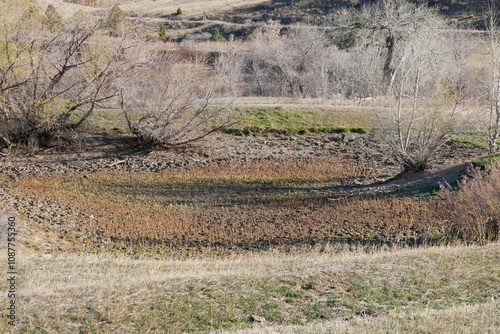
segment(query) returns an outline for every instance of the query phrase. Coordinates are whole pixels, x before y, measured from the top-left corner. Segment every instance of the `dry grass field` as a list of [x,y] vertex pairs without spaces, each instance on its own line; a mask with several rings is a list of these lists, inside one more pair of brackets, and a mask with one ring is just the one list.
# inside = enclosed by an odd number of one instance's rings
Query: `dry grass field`
[[204,14],[210,14],[242,7],[247,7],[270,1],[268,0],[209,0],[207,1],[191,0],[178,1],[174,0],[156,0],[136,1],[126,0],[121,2],[121,6],[124,10],[142,15],[153,16],[163,16],[175,14],[178,8],[181,8],[185,17],[196,16]]
[[[131,14],[153,18],[172,15],[176,13],[178,8],[181,8],[183,12],[183,17],[188,18],[194,16],[200,16],[204,14],[215,14],[223,11],[252,6],[267,2],[270,0],[249,0],[245,1],[217,0],[209,0],[205,1],[193,0],[175,1],[177,0],[147,0],[141,1],[125,0],[123,1],[118,1],[120,7],[130,15]],[[50,0],[36,0],[39,6],[44,9],[50,4],[54,5],[63,17],[70,17],[80,10],[87,12],[92,12],[100,8],[109,8],[116,2],[109,0],[94,1],[95,6],[91,7],[67,2]]]
[[[13,332],[3,320],[0,324],[0,332],[6,333],[182,333],[224,332],[241,329],[240,333],[401,333],[498,333],[498,299],[500,246],[495,243],[484,246],[464,246],[409,249],[352,249],[333,246],[285,253],[262,253],[233,255],[225,258],[204,256],[187,260],[172,258],[153,259],[145,258],[134,259],[125,256],[106,254],[23,254],[19,261],[18,304],[19,323]],[[6,304],[6,294],[0,294],[0,303]],[[2,291],[7,281],[2,280]],[[0,260],[6,260],[4,251]]]

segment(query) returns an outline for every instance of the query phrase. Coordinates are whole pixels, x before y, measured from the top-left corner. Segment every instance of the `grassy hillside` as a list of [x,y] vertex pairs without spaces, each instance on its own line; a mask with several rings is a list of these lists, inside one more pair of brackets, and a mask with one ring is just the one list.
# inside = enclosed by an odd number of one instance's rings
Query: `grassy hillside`
[[[359,6],[366,1],[355,2],[344,0],[331,1],[319,0],[250,0],[246,1],[216,0],[186,0],[182,1],[166,0],[150,0],[140,1],[127,0],[118,2],[121,8],[130,16],[143,18],[147,21],[159,24],[169,23],[169,21],[182,22],[177,24],[170,23],[169,29],[180,30],[184,33],[193,30],[201,30],[208,31],[215,26],[233,30],[242,30],[253,23],[271,20],[276,20],[285,25],[299,23],[303,24],[322,25],[328,24],[329,16],[341,7]],[[458,22],[480,26],[484,8],[487,4],[486,0],[461,1],[449,0],[430,2],[430,5],[439,6],[441,13]],[[53,0],[35,0],[43,10],[50,4],[54,5],[61,15],[68,17],[80,10],[87,12],[97,12],[104,8],[109,8],[116,2],[111,0],[79,0],[62,2]],[[182,11],[182,15],[176,15],[179,7]]]
[[[331,14],[340,8],[352,6],[361,6],[363,3],[372,1],[355,1],[339,0],[335,1],[319,0],[304,0],[300,1],[294,0],[272,0],[252,7],[236,9],[229,13],[239,14],[241,19],[244,13],[251,14],[250,18],[254,19],[259,18],[264,21],[270,19],[280,20],[284,24],[290,24],[300,22],[311,24],[320,24],[324,23],[325,16]],[[443,14],[457,20],[469,23],[477,23],[488,1],[482,0],[460,1],[448,0],[438,1],[429,1],[430,6],[438,6]]]
[[212,15],[226,11],[243,8],[251,8],[270,1],[268,0],[241,0],[237,1],[225,0],[208,0],[204,1],[196,0],[185,0],[181,1],[167,0],[148,0],[142,1],[126,0],[122,1],[104,0],[69,0],[65,1],[47,0],[35,0],[41,8],[45,9],[50,4],[54,5],[63,16],[70,16],[79,10],[88,12],[99,11],[99,9],[110,8],[114,3],[118,3],[122,9],[126,11],[129,15],[148,17],[156,17],[177,16],[177,9],[180,8],[183,13],[178,18],[186,19],[202,15]]
[[126,11],[140,15],[153,16],[161,16],[175,15],[178,8],[181,8],[183,18],[197,16],[205,14],[212,14],[243,7],[255,6],[269,1],[263,0],[210,0],[206,1],[196,0],[186,0],[182,1],[168,0],[152,0],[140,1],[127,0],[120,2],[121,7]]

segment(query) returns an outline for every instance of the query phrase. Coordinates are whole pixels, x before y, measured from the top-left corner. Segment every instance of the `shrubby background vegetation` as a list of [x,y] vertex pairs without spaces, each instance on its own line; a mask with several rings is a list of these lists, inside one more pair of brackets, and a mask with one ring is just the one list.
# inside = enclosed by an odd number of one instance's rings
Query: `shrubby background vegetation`
[[[161,43],[168,38],[164,24],[161,36],[155,31],[150,34],[144,19],[128,17],[116,3],[106,12],[96,11],[92,14],[80,12],[74,17],[63,19],[52,5],[44,11],[28,0],[3,3],[1,83],[2,107],[0,133],[5,143],[21,143],[33,146],[44,145],[55,139],[70,141],[78,139],[76,131],[97,108],[122,107],[131,131],[144,144],[175,146],[197,140],[238,120],[229,110],[229,101],[239,97],[289,97],[297,99],[312,98],[328,101],[335,99],[376,99],[372,116],[388,154],[406,170],[424,170],[430,165],[437,150],[473,118],[482,122],[481,130],[487,138],[489,153],[496,153],[499,126],[498,83],[496,9],[491,5],[486,14],[485,35],[461,27],[443,17],[435,7],[398,0],[387,0],[334,11],[324,25],[284,25],[277,21],[268,21],[254,27],[246,39],[227,41],[218,28],[213,28],[210,46],[200,42]],[[477,63],[478,50],[489,55]],[[391,112],[382,116],[380,110],[388,108]]]

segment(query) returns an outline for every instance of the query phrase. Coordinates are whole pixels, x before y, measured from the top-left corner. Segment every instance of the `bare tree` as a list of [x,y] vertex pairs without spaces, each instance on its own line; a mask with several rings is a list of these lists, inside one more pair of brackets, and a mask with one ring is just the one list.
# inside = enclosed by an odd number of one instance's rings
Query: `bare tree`
[[296,83],[296,77],[293,71],[293,61],[286,49],[285,40],[286,37],[281,34],[283,27],[278,22],[270,21],[267,24],[257,29],[252,36],[252,45],[249,76],[257,82],[260,91],[262,95],[286,96],[295,94],[298,89]]
[[2,55],[0,59],[0,135],[11,141],[18,141],[44,144],[58,133],[65,130],[78,128],[92,113],[97,106],[115,95],[112,85],[128,61],[124,55],[128,46],[127,37],[106,40],[104,46],[102,36],[97,36],[101,25],[101,21],[85,17],[78,17],[62,26],[45,29],[44,20],[34,9],[22,1],[17,1],[9,11],[0,13],[4,23],[0,28],[0,50]]
[[435,8],[430,8],[423,4],[419,5],[403,0],[380,0],[374,3],[363,5],[360,10],[346,9],[338,13],[334,23],[341,33],[357,39],[358,47],[352,49],[356,52],[362,53],[372,50],[378,50],[379,61],[373,58],[373,65],[381,67],[382,78],[387,104],[385,110],[379,108],[375,110],[385,148],[404,171],[420,171],[429,168],[438,151],[464,123],[467,118],[465,104],[467,90],[463,88],[463,65],[468,55],[461,43],[455,43],[458,33],[441,18]]
[[386,90],[383,86],[381,61],[378,49],[373,47],[360,50],[350,50],[352,51],[339,50],[335,53],[330,66],[330,72],[332,73],[331,82],[334,87],[334,92],[348,98],[363,98],[385,94]]
[[233,122],[228,102],[216,105],[216,94],[218,83],[212,70],[206,67],[204,59],[190,61],[172,56],[167,56],[160,59],[154,59],[146,66],[137,69],[125,80],[121,89],[121,107],[127,120],[130,129],[143,145],[159,145],[170,147],[184,145],[201,139]]
[[220,84],[220,90],[223,95],[234,96],[240,95],[242,89],[243,77],[243,72],[245,64],[245,55],[243,54],[241,46],[239,42],[230,42],[226,44],[227,48],[217,58],[215,62],[215,69],[217,77],[217,80]]
[[436,8],[429,7],[425,4],[418,5],[406,0],[378,0],[377,2],[364,4],[359,10],[354,8],[350,9],[343,9],[337,13],[332,24],[338,28],[342,35],[347,35],[352,39],[358,39],[362,45],[376,46],[385,50],[385,58],[383,64],[383,75],[385,84],[389,89],[394,80],[396,71],[395,54],[400,43],[404,42],[417,31],[423,28],[441,29],[445,25],[444,20],[440,17]]
[[289,79],[291,88],[294,81],[298,91],[295,93],[292,87],[292,94],[299,93],[301,97],[316,96],[318,92],[314,87],[319,79],[322,81],[323,90],[328,81],[329,64],[327,60],[328,54],[328,49],[326,43],[326,37],[323,31],[316,27],[304,26],[305,27],[296,26],[289,29],[285,40],[283,54],[287,55],[286,59],[283,63],[283,69]]
[[439,148],[448,141],[451,137],[467,120],[467,110],[464,106],[465,96],[455,80],[457,76],[452,74],[461,67],[458,62],[461,57],[455,57],[457,50],[450,40],[450,35],[446,31],[436,32],[430,26],[422,27],[406,37],[405,41],[401,43],[398,49],[398,53],[394,55],[394,67],[392,83],[389,97],[392,101],[389,107],[389,112],[384,115],[381,111],[376,114],[382,130],[382,137],[386,148],[394,159],[406,171],[420,171],[429,168]]
[[495,2],[493,1],[488,4],[485,26],[488,34],[489,45],[491,56],[490,65],[488,66],[487,75],[487,92],[486,99],[487,121],[485,128],[484,134],[487,140],[487,148],[489,153],[492,154],[498,151],[498,140],[500,136],[500,49],[500,37],[498,31],[498,13]]
[[334,84],[332,77],[335,71],[331,69],[335,64],[336,58],[341,55],[336,46],[328,45],[324,30],[317,27],[305,26],[288,27],[285,33],[282,26],[275,22],[271,22],[260,28],[254,35],[252,41],[253,46],[247,80],[255,80],[261,92],[266,95],[273,95],[301,97],[319,97],[326,99],[331,95]]
[[[356,50],[341,50],[330,41],[325,29],[317,27],[303,26],[288,27],[285,32],[282,26],[274,22],[270,22],[256,31],[251,41],[252,49],[246,64],[245,81],[248,84],[246,94],[256,93],[261,95],[307,97],[318,97],[324,100],[340,94],[349,97],[366,97],[381,93],[382,73],[380,50],[375,47],[367,47]],[[382,93],[387,93],[385,88]]]

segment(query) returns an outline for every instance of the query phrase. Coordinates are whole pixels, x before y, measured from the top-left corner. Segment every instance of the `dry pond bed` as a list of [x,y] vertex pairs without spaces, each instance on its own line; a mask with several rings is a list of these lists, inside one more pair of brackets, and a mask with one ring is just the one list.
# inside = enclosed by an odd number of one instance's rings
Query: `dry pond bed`
[[[314,136],[292,141],[277,137],[252,137],[248,140],[221,135],[224,141],[210,143],[210,154],[202,147],[178,151],[141,153],[122,152],[101,156],[94,152],[40,154],[11,160],[4,164],[2,199],[8,209],[14,209],[26,218],[27,228],[48,233],[79,249],[111,249],[129,252],[187,250],[197,252],[210,249],[218,252],[267,249],[274,246],[285,247],[333,243],[417,244],[438,242],[447,236],[440,198],[428,195],[444,181],[456,180],[467,167],[454,160],[444,160],[436,171],[418,175],[408,175],[387,181],[391,175],[397,175],[397,167],[382,159],[366,136],[356,135],[347,140],[336,135]],[[41,245],[26,238],[28,246],[47,250],[61,248],[62,242]],[[49,163],[57,159],[66,163],[58,165]],[[116,143],[109,143],[110,147],[116,150]],[[271,143],[280,143],[281,150],[276,150],[277,145]],[[151,172],[151,165],[157,168]]]

